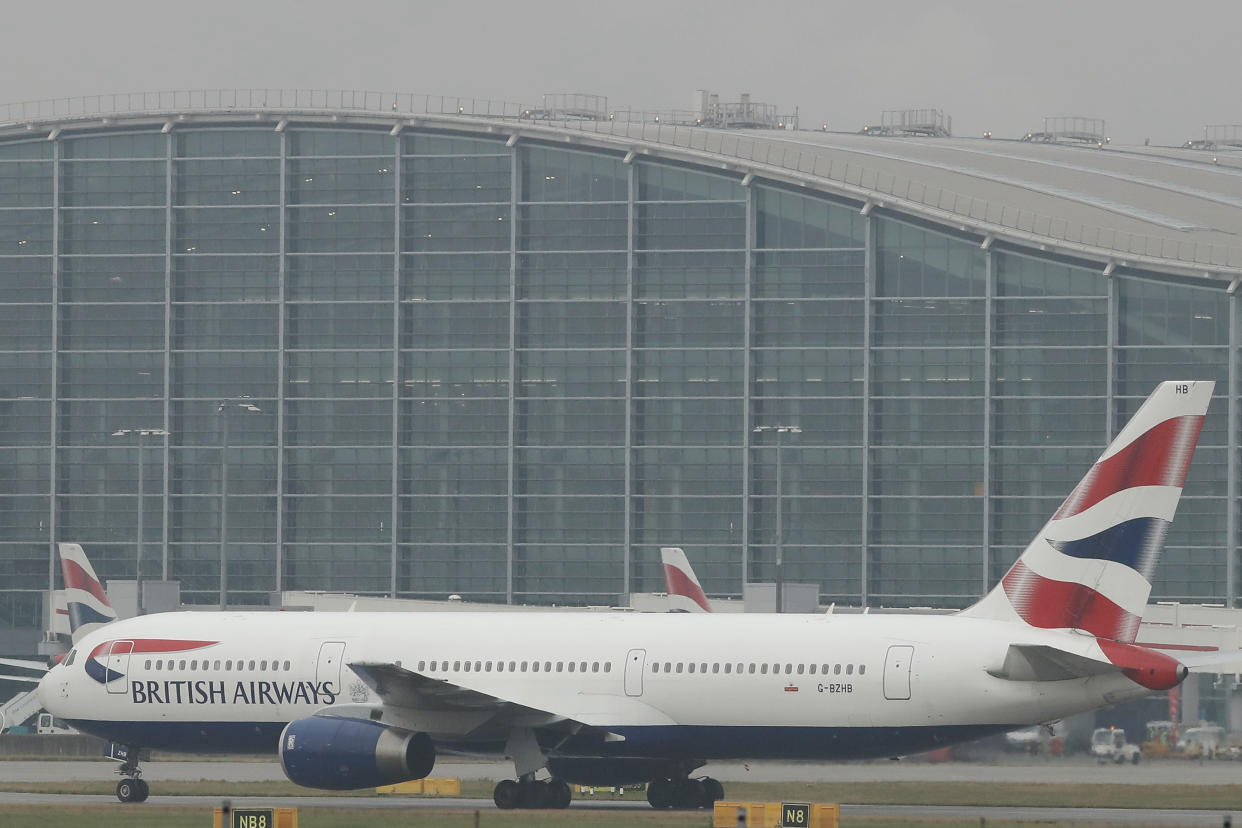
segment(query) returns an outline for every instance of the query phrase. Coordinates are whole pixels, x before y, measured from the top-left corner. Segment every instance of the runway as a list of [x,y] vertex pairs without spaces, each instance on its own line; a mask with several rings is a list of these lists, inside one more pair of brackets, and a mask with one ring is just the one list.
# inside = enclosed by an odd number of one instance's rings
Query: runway
[[[1242,812],[1130,809],[939,806],[843,805],[840,810],[843,815],[957,819],[1024,820],[1057,823],[1072,822],[1135,825],[1221,826],[1224,814],[1229,813],[1235,824],[1242,824]],[[232,807],[295,807],[300,809],[329,808],[357,810],[432,810],[458,812],[495,809],[492,801],[481,799],[434,799],[370,797],[233,797],[228,800]],[[60,805],[142,809],[144,805],[124,805],[109,795],[61,795],[0,792],[0,804]],[[153,796],[147,802],[151,805],[207,809],[220,806],[221,797],[196,796]],[[583,812],[632,810],[641,813],[651,811],[646,803],[631,801],[575,801],[570,810]]]
[[[713,776],[723,782],[970,782],[1054,784],[1118,784],[1227,785],[1242,784],[1242,763],[1174,760],[1149,761],[1134,765],[1101,765],[1087,758],[1017,758],[995,763],[891,761],[837,763],[799,762],[713,762],[695,773]],[[158,759],[142,763],[143,776],[150,782],[216,780],[233,782],[285,781],[285,777],[277,761],[162,761]],[[70,781],[103,781],[116,779],[114,761],[0,761],[0,779],[15,782]],[[447,760],[438,760],[432,775],[466,780],[503,779],[512,776],[511,762]]]

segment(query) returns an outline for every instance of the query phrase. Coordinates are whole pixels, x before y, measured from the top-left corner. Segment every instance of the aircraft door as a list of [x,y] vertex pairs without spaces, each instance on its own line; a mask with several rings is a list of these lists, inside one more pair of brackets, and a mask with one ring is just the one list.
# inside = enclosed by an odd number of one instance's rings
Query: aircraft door
[[317,660],[315,678],[317,683],[330,685],[326,689],[339,696],[341,692],[341,675],[345,642],[329,642],[322,643]]
[[129,692],[127,675],[129,671],[130,658],[134,648],[134,641],[113,641],[106,657],[105,684],[109,693],[116,694],[125,694]]
[[889,700],[908,700],[911,696],[911,666],[913,655],[914,646],[902,645],[889,646],[886,656],[883,680],[884,697]]
[[625,692],[627,696],[641,696],[643,692],[643,673],[645,666],[645,649],[631,649],[627,655],[624,680]]

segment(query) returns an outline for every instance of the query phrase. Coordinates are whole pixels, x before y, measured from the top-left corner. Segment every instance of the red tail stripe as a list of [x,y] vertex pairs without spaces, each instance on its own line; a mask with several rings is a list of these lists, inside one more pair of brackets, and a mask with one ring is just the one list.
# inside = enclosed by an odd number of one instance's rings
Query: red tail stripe
[[664,566],[667,591],[671,595],[675,594],[687,597],[692,600],[706,611],[710,612],[710,606],[704,593],[700,586],[689,578],[681,569],[668,565]]
[[1127,678],[1142,686],[1155,691],[1165,690],[1180,684],[1185,675],[1184,669],[1179,661],[1171,656],[1138,646],[1111,641],[1101,640],[1098,643],[1108,660],[1121,667]]
[[1002,580],[1004,590],[1015,610],[1024,621],[1034,627],[1050,629],[1068,628],[1085,630],[1098,637],[1126,642],[1134,642],[1141,618],[1127,611],[1095,590],[1081,584],[1054,580],[1038,575],[1018,560]]
[[84,590],[97,598],[106,606],[110,606],[108,599],[98,579],[87,573],[83,567],[73,560],[62,558],[62,571],[66,587]]
[[1186,415],[1161,422],[1140,436],[1122,450],[1095,464],[1058,510],[1053,519],[1065,518],[1084,511],[1109,496],[1125,489],[1140,486],[1183,486],[1203,422],[1203,415]]

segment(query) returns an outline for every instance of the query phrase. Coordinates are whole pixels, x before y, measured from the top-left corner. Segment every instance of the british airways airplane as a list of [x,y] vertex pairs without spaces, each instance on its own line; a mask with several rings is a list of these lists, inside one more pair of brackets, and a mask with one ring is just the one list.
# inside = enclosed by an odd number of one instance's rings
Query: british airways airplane
[[146,799],[137,760],[149,748],[196,752],[277,751],[289,780],[322,790],[363,788],[426,777],[440,754],[460,752],[506,756],[514,761],[516,779],[497,783],[493,797],[498,807],[567,807],[571,784],[646,783],[653,807],[706,807],[724,795],[719,781],[691,775],[708,761],[722,759],[851,759],[909,754],[1064,717],[1175,687],[1188,675],[1186,663],[1134,643],[1156,560],[1174,513],[1213,390],[1212,382],[1165,382],[1156,389],[988,596],[960,613],[945,616],[529,613],[168,613],[112,622],[79,638],[69,655],[46,673],[39,687],[46,710],[121,747],[121,801]]

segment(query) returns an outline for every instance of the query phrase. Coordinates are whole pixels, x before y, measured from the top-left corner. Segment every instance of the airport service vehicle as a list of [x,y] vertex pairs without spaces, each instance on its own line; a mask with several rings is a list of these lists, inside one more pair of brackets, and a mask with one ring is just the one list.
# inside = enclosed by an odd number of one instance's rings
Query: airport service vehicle
[[364,788],[427,776],[440,754],[460,752],[509,756],[518,778],[497,783],[493,798],[499,807],[567,807],[571,784],[621,785],[645,782],[654,807],[706,807],[724,795],[719,781],[690,775],[714,759],[842,759],[895,756],[919,752],[1060,718],[1175,687],[1188,671],[1176,658],[1133,644],[1159,551],[1175,510],[1214,386],[1212,382],[1165,382],[1146,401],[992,591],[964,612],[945,616],[855,615],[560,613],[166,613],[112,622],[87,633],[38,686],[45,709],[78,729],[113,741],[122,760],[119,798],[145,798],[138,758],[149,748],[201,752],[278,751],[286,775],[297,784],[324,789]]
[[1128,742],[1125,731],[1119,728],[1106,727],[1093,730],[1090,750],[1092,756],[1102,763],[1109,762],[1120,764],[1128,762],[1138,765],[1141,755],[1140,747]]

